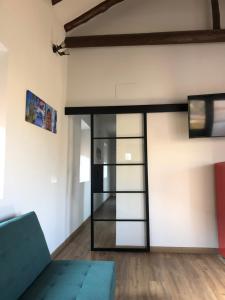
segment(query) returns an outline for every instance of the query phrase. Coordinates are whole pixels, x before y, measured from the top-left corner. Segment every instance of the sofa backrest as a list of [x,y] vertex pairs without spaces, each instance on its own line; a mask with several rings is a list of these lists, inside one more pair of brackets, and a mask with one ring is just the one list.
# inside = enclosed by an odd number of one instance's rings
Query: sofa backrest
[[25,215],[17,217],[5,222],[0,223],[0,299],[9,300],[14,300],[19,298],[23,293],[32,283],[36,278],[51,261],[50,254],[41,228],[35,212],[32,212]]

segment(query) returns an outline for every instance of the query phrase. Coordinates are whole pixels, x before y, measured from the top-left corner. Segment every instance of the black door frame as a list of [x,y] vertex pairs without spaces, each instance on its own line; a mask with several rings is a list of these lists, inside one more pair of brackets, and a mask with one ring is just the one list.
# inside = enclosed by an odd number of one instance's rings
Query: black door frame
[[[138,163],[132,164],[103,164],[105,165],[116,166],[120,165],[127,166],[142,165],[144,168],[144,177],[145,187],[144,191],[103,191],[100,193],[124,193],[135,194],[133,193],[145,194],[145,219],[94,219],[94,194],[96,193],[94,184],[93,175],[93,171],[96,165],[94,163],[94,141],[97,139],[107,139],[107,137],[94,137],[94,116],[95,114],[91,114],[91,251],[127,251],[129,252],[134,251],[145,252],[150,250],[150,239],[149,216],[149,202],[148,179],[148,166],[147,143],[147,113],[141,113],[143,120],[143,136],[133,137],[123,137],[122,139],[135,139],[140,138],[138,139],[143,139],[144,143],[144,163],[136,164]],[[145,223],[145,227],[146,243],[144,247],[117,247],[111,248],[95,247],[94,243],[95,239],[94,226],[96,222],[103,222],[101,221],[108,222],[141,222]],[[110,139],[121,139],[120,137],[114,137]],[[112,112],[111,114],[117,114]]]

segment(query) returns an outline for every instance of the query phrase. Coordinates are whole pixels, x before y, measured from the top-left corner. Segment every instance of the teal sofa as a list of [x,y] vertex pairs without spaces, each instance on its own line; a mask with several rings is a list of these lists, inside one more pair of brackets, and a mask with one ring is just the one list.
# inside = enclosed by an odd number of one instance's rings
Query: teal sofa
[[41,228],[38,220],[36,214],[34,212],[21,216],[17,217],[5,222],[0,223],[0,300],[14,300],[18,299],[23,300],[111,300],[115,299],[115,266],[114,262],[95,261],[56,261],[52,260]]

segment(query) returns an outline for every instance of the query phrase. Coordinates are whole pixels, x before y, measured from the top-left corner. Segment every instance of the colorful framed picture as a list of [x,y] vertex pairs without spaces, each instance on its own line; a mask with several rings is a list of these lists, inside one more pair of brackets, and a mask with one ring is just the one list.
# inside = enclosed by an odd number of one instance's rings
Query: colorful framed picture
[[57,132],[57,111],[55,110],[49,105],[31,92],[31,91],[27,90],[26,95],[26,112],[25,119],[26,121],[35,125],[42,128],[52,132],[56,134]]

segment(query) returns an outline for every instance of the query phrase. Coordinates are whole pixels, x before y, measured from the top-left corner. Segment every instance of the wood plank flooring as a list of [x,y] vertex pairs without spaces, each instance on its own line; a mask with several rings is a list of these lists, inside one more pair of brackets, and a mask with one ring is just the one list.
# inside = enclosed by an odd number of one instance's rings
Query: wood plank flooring
[[87,223],[78,234],[62,252],[58,255],[56,259],[82,259],[105,260],[112,260],[116,262],[117,270],[117,277],[116,300],[225,300],[225,264],[215,255],[198,255],[176,254],[122,253],[90,252],[90,223]]

